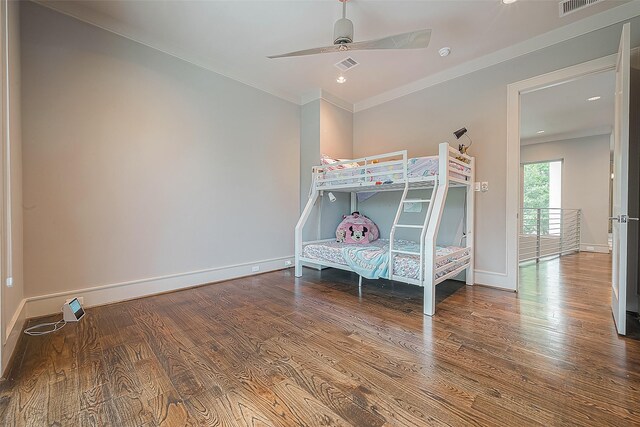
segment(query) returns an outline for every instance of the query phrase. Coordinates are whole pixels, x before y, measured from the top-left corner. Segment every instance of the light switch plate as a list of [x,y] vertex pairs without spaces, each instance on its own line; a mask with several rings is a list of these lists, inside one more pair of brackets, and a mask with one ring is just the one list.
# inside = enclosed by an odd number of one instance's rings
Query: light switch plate
[[481,190],[481,183],[479,182],[475,182],[474,185],[474,189],[477,193],[478,192]]

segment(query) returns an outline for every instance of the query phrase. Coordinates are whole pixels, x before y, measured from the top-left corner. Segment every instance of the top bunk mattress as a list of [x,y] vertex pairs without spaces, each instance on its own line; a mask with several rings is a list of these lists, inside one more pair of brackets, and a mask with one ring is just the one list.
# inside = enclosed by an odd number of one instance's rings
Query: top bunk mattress
[[[351,182],[362,175],[372,175],[365,178],[364,182],[374,183],[379,185],[384,184],[388,184],[402,180],[403,175],[398,170],[398,166],[377,166],[373,165],[368,168],[367,174],[361,169],[354,170],[352,164],[343,164],[336,166],[332,166],[329,164],[324,166],[326,170],[323,175],[325,179],[345,178],[344,182],[338,180],[327,183],[318,183],[318,187],[344,184]],[[410,180],[417,180],[438,175],[439,171],[439,156],[414,157],[407,160],[407,175]],[[450,160],[449,163],[451,171],[451,176],[466,181],[467,177],[461,173],[455,172],[468,172],[469,168]]]

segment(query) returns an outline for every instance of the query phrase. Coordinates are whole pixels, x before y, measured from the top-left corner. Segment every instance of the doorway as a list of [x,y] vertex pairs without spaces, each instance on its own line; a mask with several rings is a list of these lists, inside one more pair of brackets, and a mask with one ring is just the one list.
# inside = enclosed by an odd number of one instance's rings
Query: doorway
[[[611,136],[614,124],[615,76],[614,71],[603,71],[530,92],[521,95],[520,140],[520,153],[519,272],[521,291],[525,294],[534,294],[543,301],[546,308],[552,310],[587,293],[593,297],[596,306],[608,306],[611,271],[611,256],[609,252],[609,231],[611,172]],[[590,273],[590,280],[575,280]],[[598,274],[592,274],[595,266]]]
[[630,46],[630,23],[622,25],[619,48],[616,54],[508,85],[507,105],[507,201],[506,205],[507,227],[507,281],[517,292],[519,277],[519,260],[520,200],[521,96],[609,71],[615,72],[615,117],[611,141],[614,169],[613,178],[612,231],[613,236],[611,290],[611,310],[618,333],[624,335],[627,309],[637,311],[639,297],[635,271],[638,266],[637,256],[629,258],[630,253],[640,247],[639,231],[627,223],[635,221],[639,223],[640,211],[635,195],[640,181],[640,167],[636,167],[640,135],[635,125],[640,110],[637,106],[640,92],[640,72],[632,67],[632,58]]
[[520,201],[519,260],[520,267],[531,262],[545,262],[555,257],[572,255],[581,252],[609,254],[609,229],[611,173],[611,141],[614,122],[615,98],[615,75],[613,71],[603,71],[530,92],[521,95],[520,151],[521,184],[519,197]]

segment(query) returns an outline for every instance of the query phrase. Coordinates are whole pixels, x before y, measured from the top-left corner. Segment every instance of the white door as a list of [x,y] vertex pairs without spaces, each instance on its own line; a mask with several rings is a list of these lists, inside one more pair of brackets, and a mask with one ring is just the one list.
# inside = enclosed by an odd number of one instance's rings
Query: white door
[[626,334],[627,255],[628,188],[629,142],[630,71],[630,24],[626,23],[623,27],[616,68],[615,114],[613,155],[614,167],[612,232],[613,236],[612,283],[612,300],[611,305],[614,319],[619,334]]

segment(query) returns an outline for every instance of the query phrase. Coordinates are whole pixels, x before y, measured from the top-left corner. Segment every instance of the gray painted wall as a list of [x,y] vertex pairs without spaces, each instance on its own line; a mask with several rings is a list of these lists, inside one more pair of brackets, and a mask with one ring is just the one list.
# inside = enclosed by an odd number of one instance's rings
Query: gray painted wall
[[[460,188],[450,188],[445,206],[437,241],[437,245],[451,245],[460,246],[463,234],[464,214],[463,206],[466,192]],[[401,192],[391,191],[393,192],[381,192],[358,204],[359,211],[368,216],[378,225],[382,238],[389,238],[390,231],[401,196]],[[400,223],[407,224],[423,224],[427,205],[423,205],[420,213],[403,212]],[[394,238],[418,241],[420,234],[419,230],[398,229]],[[431,198],[431,190],[419,190],[409,192],[409,198]]]
[[[505,253],[506,142],[507,84],[611,54],[617,51],[622,25],[615,25],[449,81],[408,95],[354,114],[354,153],[356,157],[404,149],[408,149],[410,157],[437,154],[437,145],[442,141],[456,142],[451,132],[465,125],[475,142],[469,153],[477,158],[476,181],[489,181],[489,192],[476,194],[476,266],[478,270],[496,273],[505,273],[506,266]],[[632,46],[640,45],[640,19],[632,20]]]
[[[334,158],[346,159],[353,158],[353,114],[323,99],[320,100],[321,114],[321,121],[320,154],[324,154]],[[321,238],[326,238],[335,237],[335,231],[343,216],[350,213],[350,195],[347,193],[334,193],[337,200],[332,203],[326,193],[322,199],[322,215]]]
[[312,167],[320,164],[320,104],[321,100],[318,99],[301,106],[300,118],[300,210],[304,209],[308,198],[312,179],[311,171]]
[[[352,158],[353,114],[323,99],[319,99],[306,104],[301,107],[300,174],[301,190],[301,211],[308,199],[311,182],[311,168],[320,164],[320,159],[323,154],[333,158]],[[350,196],[346,193],[333,192],[337,200],[331,204],[327,193],[318,200],[319,207],[314,210],[308,220],[302,236],[305,241],[334,237],[336,228],[344,214],[348,214],[350,209]]]
[[25,239],[25,275],[27,296],[47,294],[60,291],[293,255],[293,231],[299,209],[299,138],[299,106],[79,21],[26,1],[22,15],[22,43]]
[[521,163],[557,160],[563,160],[562,171],[562,207],[570,209],[582,209],[581,234],[582,249],[587,251],[586,246],[593,246],[599,251],[608,252],[609,185],[610,181],[610,135],[597,136],[521,146]]

